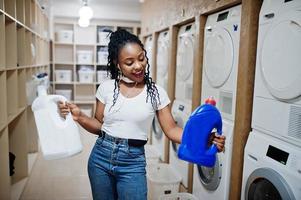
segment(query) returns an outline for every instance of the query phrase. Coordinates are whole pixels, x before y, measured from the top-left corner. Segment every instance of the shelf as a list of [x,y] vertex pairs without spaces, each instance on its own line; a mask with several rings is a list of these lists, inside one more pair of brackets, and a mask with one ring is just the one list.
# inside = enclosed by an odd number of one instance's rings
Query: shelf
[[5,63],[5,49],[6,45],[5,40],[5,15],[4,15],[0,13],[0,70],[1,70],[5,69],[6,64]]
[[26,47],[25,42],[26,44],[25,39],[25,28],[21,27],[18,27],[17,30],[17,66],[22,66],[26,65],[25,48]]
[[[0,116],[0,125],[2,125],[6,124],[7,118],[7,99],[2,97],[0,99],[0,111],[1,109]],[[3,91],[1,92],[6,93],[6,72],[0,72],[0,91]]]
[[74,44],[73,43],[69,43],[57,42],[52,43],[57,46],[73,46]]
[[9,165],[6,164],[9,163],[9,145],[8,132],[7,128],[1,131],[0,132],[0,161],[1,159],[0,166],[0,175],[1,179],[0,190],[0,195],[1,199],[10,199],[10,178],[9,173],[10,173],[9,169]]
[[27,152],[28,154],[27,147],[27,137],[26,130],[27,132],[26,117],[26,113],[22,112],[19,116],[14,119],[8,126],[9,138],[9,149],[16,157],[14,164],[15,168],[15,173],[11,178],[11,183],[14,184],[27,177],[28,173],[28,163]]
[[57,46],[56,48],[55,46],[54,53],[54,58],[57,63],[73,63],[74,59],[73,54],[74,56],[73,47],[74,46]]
[[73,85],[75,83],[73,82],[56,82],[53,84],[64,85]]
[[7,13],[11,16],[15,18],[16,14],[16,0],[4,0],[4,9],[6,13]]
[[8,18],[6,16],[5,21],[5,34],[6,52],[6,67],[8,68],[17,66],[17,38],[16,23]]
[[26,109],[24,108],[19,108],[16,113],[13,114],[8,116],[7,124],[8,123],[9,124],[16,118],[21,114],[19,113],[21,113]]
[[23,108],[27,106],[27,102],[25,101],[26,99],[26,72],[23,68],[23,70],[18,70],[18,101],[19,99],[18,103],[18,107],[20,108]]
[[11,71],[7,71],[6,74],[6,84],[7,102],[7,112],[8,116],[14,116],[18,111],[18,84],[17,71],[15,70]]
[[75,86],[75,95],[74,100],[77,101],[95,101],[95,85],[93,84],[86,85],[80,84],[76,85]]
[[26,110],[27,114],[27,130],[28,136],[27,134],[28,148],[28,152],[31,153],[38,152],[39,148],[37,127],[36,127],[34,115],[31,109],[31,106],[27,106]]
[[74,29],[74,40],[75,44],[86,44],[95,45],[96,43],[96,37],[95,33],[96,31],[96,27],[94,26],[90,26],[85,28],[79,27],[77,24]]
[[16,19],[22,23],[24,24],[25,20],[25,3],[24,5],[25,1],[23,0],[16,0]]
[[96,102],[96,100],[92,101],[94,100],[85,100],[87,101],[83,100],[75,100],[74,103],[77,104],[95,104]]

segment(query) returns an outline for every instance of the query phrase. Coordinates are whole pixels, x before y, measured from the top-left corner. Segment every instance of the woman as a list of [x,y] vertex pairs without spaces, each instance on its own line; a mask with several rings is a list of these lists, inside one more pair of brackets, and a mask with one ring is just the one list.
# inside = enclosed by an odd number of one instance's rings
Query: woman
[[[108,69],[112,79],[105,82],[100,85],[96,93],[97,102],[95,116],[94,118],[88,117],[81,112],[77,105],[70,103],[65,103],[60,102],[59,107],[62,115],[64,116],[71,112],[75,121],[88,131],[99,135],[88,162],[88,171],[94,200],[102,199],[109,200],[117,199],[147,200],[147,189],[145,165],[144,146],[147,141],[147,137],[153,117],[156,114],[163,130],[167,137],[174,142],[181,143],[183,129],[177,126],[171,114],[169,105],[170,101],[164,89],[154,83],[149,75],[149,68],[148,59],[143,45],[138,37],[124,30],[118,30],[110,34],[108,65]],[[217,146],[219,151],[223,151],[225,140],[225,136],[213,136],[212,140]]]

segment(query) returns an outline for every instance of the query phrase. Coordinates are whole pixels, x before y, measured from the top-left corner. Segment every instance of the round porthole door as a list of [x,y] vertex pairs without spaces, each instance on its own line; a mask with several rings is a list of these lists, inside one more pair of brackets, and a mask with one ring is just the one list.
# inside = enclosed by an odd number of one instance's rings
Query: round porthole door
[[209,83],[213,87],[221,87],[228,79],[231,73],[233,67],[234,59],[234,47],[232,39],[230,33],[226,29],[222,28],[215,28],[213,29],[207,30],[206,37],[206,44],[204,52],[204,64],[205,74]]
[[200,180],[205,189],[206,189],[209,191],[213,191],[217,189],[220,183],[221,178],[222,174],[222,166],[218,157],[218,155],[215,164],[214,168],[213,166],[212,168],[199,165],[197,165],[197,166],[199,177]]
[[261,74],[267,89],[275,97],[284,100],[288,100],[296,98],[301,95],[301,66],[300,68],[301,58],[300,54],[301,50],[301,11],[294,11],[280,17],[282,18],[274,21],[270,28],[263,37],[259,58]]
[[245,199],[248,200],[263,200],[267,199],[276,200],[296,200],[294,196],[292,191],[284,178],[278,173],[274,170],[270,168],[259,168],[252,172],[249,177],[246,184],[245,193]]
[[194,49],[194,35],[185,33],[178,37],[180,37],[180,41],[178,46],[177,61],[177,67],[176,72],[181,79],[181,81],[185,81],[191,76],[193,67]]

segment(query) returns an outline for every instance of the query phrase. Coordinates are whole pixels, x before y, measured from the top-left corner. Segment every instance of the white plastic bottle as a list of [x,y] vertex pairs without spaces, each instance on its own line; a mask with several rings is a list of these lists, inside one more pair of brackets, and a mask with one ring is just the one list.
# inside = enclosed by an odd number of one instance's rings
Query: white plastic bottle
[[58,159],[72,156],[82,151],[82,143],[81,143],[78,125],[76,123],[73,119],[71,113],[68,114],[65,119],[60,116],[57,104],[58,101],[66,102],[67,100],[64,96],[58,95],[47,95],[46,88],[43,86],[38,86],[38,97],[34,101],[32,105],[32,110],[33,110],[37,128],[43,156],[47,160]]

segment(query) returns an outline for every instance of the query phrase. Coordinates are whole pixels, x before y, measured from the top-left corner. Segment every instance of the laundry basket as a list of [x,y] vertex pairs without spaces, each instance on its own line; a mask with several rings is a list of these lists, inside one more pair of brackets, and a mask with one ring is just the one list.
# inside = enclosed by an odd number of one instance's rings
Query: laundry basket
[[161,195],[177,193],[179,192],[179,188],[181,180],[181,178],[179,174],[172,168],[170,164],[162,163],[155,163],[157,164],[153,164],[147,165],[147,173],[148,195],[148,199],[151,200],[157,200]]
[[160,157],[159,153],[153,145],[147,145],[143,146],[145,147],[145,155],[147,164],[152,164],[159,163],[160,159]]
[[193,195],[189,193],[174,193],[176,194],[171,194],[161,195],[159,198],[159,200],[198,200],[197,197],[196,197]]

